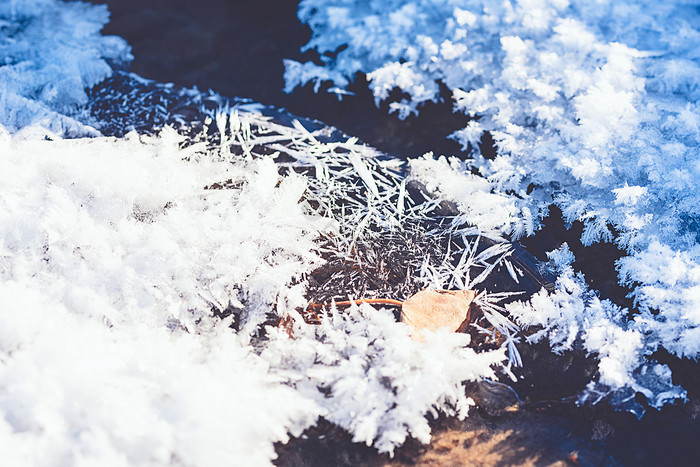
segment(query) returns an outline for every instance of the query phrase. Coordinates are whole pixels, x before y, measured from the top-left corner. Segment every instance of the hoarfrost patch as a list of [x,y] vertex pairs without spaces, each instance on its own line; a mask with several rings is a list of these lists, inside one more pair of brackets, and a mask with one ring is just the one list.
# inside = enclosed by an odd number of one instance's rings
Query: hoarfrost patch
[[[273,443],[301,433],[321,415],[349,430],[356,439],[390,453],[409,436],[429,440],[428,413],[444,412],[465,417],[470,403],[461,381],[491,377],[505,359],[505,349],[479,354],[465,347],[469,336],[439,336],[419,344],[410,340],[406,328],[386,312],[365,307],[335,316],[318,327],[301,326],[292,340],[279,330],[268,328],[268,338],[258,338],[263,323],[306,307],[304,276],[321,264],[318,241],[323,233],[337,239],[341,251],[375,230],[396,228],[400,215],[422,216],[405,198],[399,208],[401,186],[391,177],[393,163],[373,158],[374,151],[353,141],[323,143],[299,124],[286,128],[261,115],[233,110],[215,115],[221,141],[184,144],[183,137],[167,126],[157,135],[65,140],[40,128],[26,128],[15,135],[0,133],[0,245],[2,293],[6,298],[0,318],[0,409],[5,417],[0,432],[10,454],[21,463],[36,462],[49,453],[69,462],[188,463],[218,463],[235,459],[248,463],[265,463],[274,457]],[[219,322],[212,311],[235,310],[238,332],[227,327],[232,318]],[[216,433],[229,430],[241,443],[217,443]],[[278,151],[268,157],[253,152],[261,142]],[[363,380],[361,394],[348,391]],[[340,199],[348,201],[342,210],[333,204]],[[368,411],[368,398],[377,405]],[[36,297],[22,303],[24,295]]]
[[[583,221],[583,244],[613,240],[630,253],[619,262],[620,282],[634,286],[634,297],[641,314],[631,322],[607,318],[606,333],[643,333],[644,339],[631,338],[629,345],[638,349],[637,356],[646,355],[661,347],[681,357],[700,357],[698,290],[700,213],[698,151],[700,147],[700,64],[697,52],[700,41],[700,16],[695,5],[684,1],[530,1],[498,2],[474,0],[447,2],[433,0],[372,2],[305,0],[299,4],[299,18],[312,27],[312,38],[304,48],[318,51],[323,68],[288,63],[285,78],[289,86],[326,78],[342,89],[357,72],[365,73],[377,101],[388,99],[393,88],[409,96],[389,105],[402,118],[419,111],[421,104],[439,99],[438,81],[451,89],[455,110],[473,118],[464,129],[451,134],[475,158],[467,163],[430,158],[411,163],[415,176],[435,186],[440,195],[459,204],[465,219],[486,230],[495,228],[515,237],[533,232],[553,202],[561,207],[566,222]],[[593,332],[594,323],[585,320],[587,291],[575,285],[577,279],[564,275],[560,290],[550,297],[541,296],[532,313],[563,313],[556,318],[543,316],[554,345],[569,344],[576,333]],[[603,345],[608,339],[591,339],[589,344],[610,357],[605,364],[611,385],[632,381],[635,366],[623,349]],[[479,141],[486,130],[494,137],[499,154],[491,161],[480,155]],[[469,200],[492,200],[493,212],[482,212]],[[475,168],[490,182],[481,187],[469,173]],[[520,310],[523,324],[539,320]],[[643,368],[645,359],[640,358],[636,367]],[[604,306],[598,311],[614,312]]]
[[[302,306],[292,284],[320,262],[313,241],[329,222],[314,216],[298,201],[307,184],[301,176],[280,177],[270,159],[232,165],[193,147],[180,149],[181,137],[166,129],[159,137],[106,138],[51,141],[28,139],[3,133],[0,154],[0,239],[2,311],[0,317],[0,401],[3,452],[19,465],[57,459],[66,464],[116,462],[167,465],[174,461],[196,464],[217,464],[235,459],[254,464],[266,463],[275,456],[272,442],[283,441],[315,422],[318,412],[313,402],[280,383],[280,378],[269,372],[269,365],[251,352],[245,332],[237,335],[211,317],[211,309],[244,302],[248,327],[254,326],[274,310],[272,305],[280,299]],[[206,186],[228,178],[243,182],[239,190],[205,190]],[[221,444],[219,433],[226,431],[234,438]]]
[[81,2],[66,2],[55,0],[13,0],[0,3],[0,56],[4,57],[0,68],[0,82],[3,90],[0,96],[0,124],[13,131],[35,124],[40,124],[56,133],[70,136],[95,135],[100,133],[73,118],[88,101],[86,90],[111,75],[113,66],[121,67],[131,61],[130,48],[123,39],[113,36],[102,36],[99,32],[108,21],[109,15],[106,5],[96,6]]
[[[47,291],[13,281],[3,281],[0,286],[3,303],[0,315],[0,446],[6,463],[13,465],[170,465],[174,464],[221,465],[236,459],[247,464],[266,465],[275,457],[273,442],[288,440],[290,432],[296,435],[315,421],[318,411],[312,402],[284,385],[268,370],[268,366],[221,323],[203,333],[201,324],[197,333],[173,332],[166,328],[146,324],[158,310],[142,310],[141,320],[109,327],[101,320],[77,315],[72,302],[61,303]],[[96,315],[108,311],[107,305],[88,306]],[[221,442],[223,432],[232,439]],[[123,311],[113,306],[113,313]]]
[[279,331],[263,354],[277,372],[288,374],[295,387],[316,402],[328,420],[346,429],[353,434],[353,441],[375,446],[379,451],[391,453],[410,436],[427,444],[430,440],[430,428],[425,413],[436,415],[440,412],[464,418],[474,403],[465,393],[463,382],[496,376],[493,369],[503,363],[505,349],[478,354],[468,347],[470,336],[444,331],[426,333],[425,343],[410,339],[408,326],[396,322],[392,313],[363,304],[340,313],[335,312],[315,327],[301,326],[294,329],[292,341],[284,331]]
[[[558,271],[555,291],[549,294],[544,290],[534,296],[527,302],[515,302],[506,305],[507,312],[522,326],[540,330],[528,337],[529,342],[536,342],[546,337],[552,345],[555,352],[562,352],[580,346],[588,353],[596,355],[599,360],[599,377],[588,385],[588,393],[582,395],[582,400],[590,400],[594,402],[605,397],[620,408],[632,411],[642,416],[644,409],[632,399],[636,390],[645,395],[650,405],[657,408],[674,400],[686,398],[686,391],[672,383],[670,368],[647,358],[657,347],[656,336],[645,331],[644,320],[639,318],[631,322],[626,319],[627,310],[615,305],[608,300],[600,300],[586,285],[582,275],[574,272],[570,264],[573,260],[573,255],[565,243],[561,248],[550,253],[550,257]],[[627,396],[622,400],[614,400],[622,394]]]

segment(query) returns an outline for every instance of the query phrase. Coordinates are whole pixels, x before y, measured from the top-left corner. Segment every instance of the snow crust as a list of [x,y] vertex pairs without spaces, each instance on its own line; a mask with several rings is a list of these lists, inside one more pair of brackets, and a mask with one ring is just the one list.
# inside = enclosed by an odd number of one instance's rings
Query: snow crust
[[[288,62],[285,77],[288,89],[312,80],[329,80],[341,89],[359,72],[364,73],[377,102],[389,99],[389,90],[398,89],[403,95],[388,105],[401,119],[418,112],[423,103],[440,99],[438,82],[444,83],[452,94],[455,111],[473,117],[466,127],[450,135],[474,158],[466,163],[431,157],[411,163],[416,177],[436,187],[441,195],[460,204],[465,219],[486,230],[495,228],[514,238],[535,231],[552,202],[562,208],[566,222],[583,221],[583,244],[601,241],[615,242],[630,253],[618,263],[620,282],[631,286],[639,313],[632,322],[609,320],[605,326],[610,337],[631,328],[645,338],[629,340],[629,346],[642,349],[641,354],[618,348],[593,345],[605,363],[606,354],[625,361],[631,355],[649,354],[661,347],[681,357],[700,357],[700,281],[700,220],[698,149],[700,145],[699,76],[700,14],[694,1],[529,0],[513,1],[454,0],[382,1],[302,0],[298,17],[312,28],[312,38],[304,49],[316,49],[323,66]],[[582,317],[587,290],[561,285],[573,297],[559,307],[552,343],[570,342],[570,331],[585,335],[598,325]],[[631,381],[633,368],[645,365],[643,358],[604,371],[603,379],[614,388]],[[481,137],[488,130],[498,146],[498,157],[489,161],[480,154]],[[525,325],[548,320],[549,304],[533,302],[535,317],[522,318]],[[470,175],[473,168],[488,179],[488,185]],[[621,315],[603,306],[601,314]],[[490,202],[492,215],[480,210]]]

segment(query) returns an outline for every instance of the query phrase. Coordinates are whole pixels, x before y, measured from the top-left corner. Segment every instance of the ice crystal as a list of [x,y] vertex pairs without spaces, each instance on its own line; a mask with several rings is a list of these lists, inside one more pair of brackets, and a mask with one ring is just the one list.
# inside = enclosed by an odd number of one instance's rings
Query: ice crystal
[[467,346],[470,336],[445,331],[427,332],[425,342],[417,342],[409,337],[410,330],[404,323],[397,323],[389,311],[362,305],[341,313],[335,312],[315,327],[297,327],[292,341],[284,332],[279,331],[263,354],[276,370],[290,375],[295,387],[315,400],[321,408],[323,416],[353,433],[353,441],[375,446],[378,450],[390,453],[410,436],[429,443],[430,429],[425,414],[441,412],[464,418],[474,403],[465,393],[462,382],[479,380],[485,376],[495,376],[492,367],[501,364],[505,349],[477,354]]

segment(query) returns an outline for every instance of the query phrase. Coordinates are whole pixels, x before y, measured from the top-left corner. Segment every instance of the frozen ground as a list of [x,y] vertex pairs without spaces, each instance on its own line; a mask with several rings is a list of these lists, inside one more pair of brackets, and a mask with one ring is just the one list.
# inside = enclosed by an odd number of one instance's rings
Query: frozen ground
[[[694,220],[692,189],[677,197],[679,186],[655,183],[647,166],[622,188],[618,169],[634,172],[620,142],[634,140],[639,125],[661,155],[668,137],[687,148],[672,170],[688,170],[687,183],[696,183],[693,134],[677,130],[695,114],[691,77],[682,85],[639,88],[634,66],[616,83],[645,107],[645,115],[628,120],[624,112],[603,127],[587,125],[562,96],[546,101],[560,123],[527,123],[519,133],[486,108],[479,123],[496,135],[501,155],[496,160],[457,161],[428,156],[405,164],[318,126],[281,121],[262,107],[148,82],[133,75],[118,74],[112,84],[87,91],[133,58],[124,40],[99,34],[107,16],[105,8],[50,0],[25,0],[0,4],[0,47],[3,51],[0,151],[0,294],[2,298],[0,349],[0,446],[14,464],[218,464],[231,459],[264,465],[276,456],[273,444],[298,435],[322,417],[350,432],[353,440],[391,453],[409,437],[430,440],[430,412],[467,417],[477,395],[465,392],[461,382],[507,374],[527,341],[545,338],[557,353],[592,351],[600,371],[582,395],[589,403],[603,397],[624,410],[660,406],[685,396],[682,388],[672,385],[670,369],[647,357],[659,348],[686,358],[696,354],[693,244]],[[460,210],[453,223],[441,228],[462,239],[459,249],[417,265],[413,286],[474,287],[480,290],[485,325],[495,327],[506,340],[477,352],[466,346],[470,336],[441,334],[416,343],[389,311],[361,306],[310,328],[298,320],[289,333],[275,326],[280,318],[306,306],[309,276],[332,255],[356,262],[357,246],[374,244],[390,234],[400,239],[408,226],[432,221],[440,205],[417,201],[406,191],[406,172]],[[588,221],[583,242],[595,239],[608,220],[631,253],[621,264],[622,279],[637,285],[636,319],[610,301],[600,300],[571,267],[572,256],[565,246],[551,253],[551,266],[558,275],[556,292],[542,291],[526,303],[505,305],[497,290],[485,290],[486,271],[501,269],[505,277],[521,278],[510,260],[508,237],[533,233],[547,198],[553,196],[571,222],[578,216]],[[553,142],[564,132],[561,121],[571,125],[571,140],[595,155],[608,148],[610,176],[600,183],[552,160]],[[545,22],[580,13],[582,27],[593,28],[600,17],[580,5],[542,2],[510,12],[518,34],[544,34],[528,11]],[[593,52],[566,45],[582,72],[618,60],[611,37],[621,26],[603,28]],[[327,17],[350,23],[314,23],[317,45],[323,52],[323,31],[369,21],[349,4]],[[493,14],[472,17],[450,4],[442,16],[487,24],[481,39],[503,45],[517,40],[494,38]],[[630,216],[654,215],[662,197],[672,205],[659,223],[628,224]],[[518,169],[531,149],[556,171]],[[434,79],[447,80],[439,62],[423,69],[424,89],[435,89]],[[515,93],[496,59],[487,79]],[[656,12],[654,26],[661,31],[680,16],[673,9]],[[416,10],[397,1],[394,25],[412,21]],[[641,57],[644,71],[668,65],[664,53]],[[673,279],[682,292],[663,292],[659,303],[644,299]],[[510,97],[518,119],[530,88]],[[690,68],[695,57],[682,46],[673,56]],[[624,133],[593,143],[586,139],[611,128]],[[496,242],[488,250],[472,242],[476,233]],[[347,78],[366,68],[340,69],[331,61],[329,67]],[[410,111],[425,95],[415,97],[395,108]],[[384,87],[391,88],[406,75],[389,73]],[[659,121],[649,121],[649,111],[664,102]],[[589,98],[596,83],[581,84],[577,92]],[[620,209],[604,213],[593,210],[618,202]],[[582,210],[570,215],[576,195]],[[522,73],[541,73],[532,63]],[[684,15],[693,33],[693,14]],[[470,175],[471,166],[488,178]],[[582,148],[563,145],[572,154]]]

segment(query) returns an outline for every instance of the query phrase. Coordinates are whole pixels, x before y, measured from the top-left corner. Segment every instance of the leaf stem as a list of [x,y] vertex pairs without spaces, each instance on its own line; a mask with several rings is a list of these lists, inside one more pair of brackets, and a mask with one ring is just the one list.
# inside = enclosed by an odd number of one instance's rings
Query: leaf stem
[[[374,304],[388,305],[397,306],[402,306],[404,302],[397,300],[392,299],[372,298],[367,299],[362,299],[356,300],[335,302],[335,306],[349,306],[353,304],[357,304],[358,305],[363,303]],[[324,303],[326,304],[309,303],[308,308],[311,309],[315,309],[319,308],[330,307],[331,304]]]

